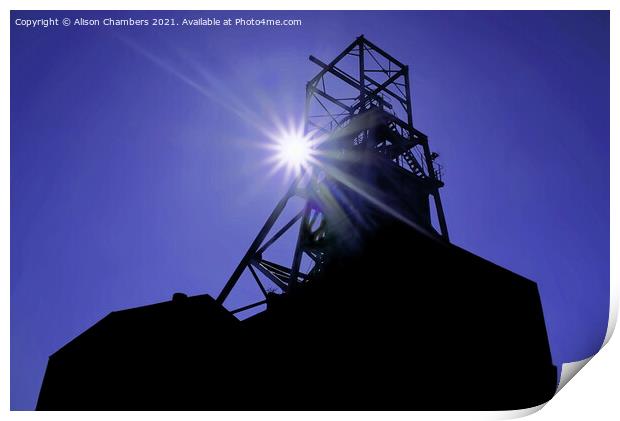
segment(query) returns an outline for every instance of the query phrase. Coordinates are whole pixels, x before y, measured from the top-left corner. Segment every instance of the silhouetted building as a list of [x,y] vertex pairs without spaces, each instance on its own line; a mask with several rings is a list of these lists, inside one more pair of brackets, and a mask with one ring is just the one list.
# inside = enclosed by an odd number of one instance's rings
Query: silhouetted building
[[[427,137],[412,126],[408,68],[361,36],[328,64],[311,57],[322,69],[307,85],[308,135],[314,143],[318,162],[300,174],[265,224],[217,299],[205,295],[189,297],[177,293],[171,301],[110,314],[50,357],[36,409],[387,409],[417,410],[462,409],[518,409],[538,405],[553,397],[557,382],[556,368],[552,363],[537,284],[450,244],[439,193],[443,184],[435,153],[431,153]],[[222,305],[243,274],[255,280],[265,299],[230,312]],[[269,260],[269,248],[291,229],[299,230],[291,264]],[[291,220],[282,220],[283,212],[294,195],[303,198],[302,208]],[[326,92],[324,80],[329,75],[347,87]],[[266,309],[242,321],[234,315],[264,304]],[[273,283],[281,292],[267,293],[266,282]],[[317,103],[324,114],[314,114]]]

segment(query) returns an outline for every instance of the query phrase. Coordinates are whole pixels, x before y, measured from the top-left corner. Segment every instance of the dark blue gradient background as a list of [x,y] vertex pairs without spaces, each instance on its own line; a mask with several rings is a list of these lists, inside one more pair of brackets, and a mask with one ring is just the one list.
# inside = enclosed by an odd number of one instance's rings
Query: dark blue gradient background
[[[267,152],[257,146],[267,141],[255,124],[273,127],[273,117],[301,119],[306,81],[318,70],[306,58],[311,53],[327,62],[361,33],[411,67],[415,126],[427,134],[445,166],[447,187],[442,192],[452,242],[539,283],[555,364],[582,359],[598,351],[607,328],[609,295],[609,13],[602,12],[12,12],[11,41],[11,408],[33,409],[49,355],[111,311],[170,299],[174,291],[217,294],[286,187],[282,171],[268,178]],[[14,25],[15,18],[68,17],[272,17],[304,19],[302,28],[71,28],[25,29]]]

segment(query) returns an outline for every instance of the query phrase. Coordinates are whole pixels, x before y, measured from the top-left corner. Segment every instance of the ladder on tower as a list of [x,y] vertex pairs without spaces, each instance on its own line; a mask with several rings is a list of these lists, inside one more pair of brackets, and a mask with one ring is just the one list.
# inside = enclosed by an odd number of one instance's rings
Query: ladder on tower
[[416,159],[412,153],[411,150],[406,150],[402,155],[405,160],[412,171],[415,175],[422,178],[426,178],[426,175],[422,167],[418,161]]

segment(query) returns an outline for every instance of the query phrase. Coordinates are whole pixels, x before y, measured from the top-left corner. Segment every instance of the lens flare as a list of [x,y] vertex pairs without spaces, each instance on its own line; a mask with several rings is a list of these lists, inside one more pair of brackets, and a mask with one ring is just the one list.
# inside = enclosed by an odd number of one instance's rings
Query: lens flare
[[270,172],[273,173],[281,169],[285,170],[287,175],[286,179],[291,175],[298,175],[304,171],[307,171],[318,164],[316,143],[312,133],[306,133],[302,123],[294,124],[290,121],[288,126],[280,124],[276,124],[276,130],[269,134],[270,142],[265,145],[272,153],[268,160],[272,168]]
[[278,159],[281,164],[289,166],[295,169],[305,167],[309,164],[312,152],[309,140],[302,136],[291,135],[293,136],[286,136],[278,139]]

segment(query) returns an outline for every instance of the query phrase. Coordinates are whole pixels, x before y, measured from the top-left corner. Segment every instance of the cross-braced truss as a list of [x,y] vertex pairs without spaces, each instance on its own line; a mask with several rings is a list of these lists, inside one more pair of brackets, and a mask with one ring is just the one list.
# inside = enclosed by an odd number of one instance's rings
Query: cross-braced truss
[[[404,170],[412,173],[433,197],[441,236],[448,241],[447,229],[438,189],[443,186],[440,167],[435,161],[437,154],[430,152],[427,136],[413,127],[408,67],[365,38],[360,36],[328,64],[313,56],[309,60],[320,67],[320,72],[307,83],[305,125],[307,134],[317,141],[317,149],[345,139],[350,147],[364,145],[381,154]],[[325,244],[328,235],[325,214],[326,207],[333,206],[333,199],[321,183],[321,168],[312,168],[299,175],[275,208],[217,298],[218,302],[223,303],[246,270],[264,296],[263,300],[235,309],[233,313],[242,312],[266,303],[268,295],[267,281],[283,292],[291,291],[297,285],[306,282],[319,271],[327,256]],[[266,252],[287,233],[297,229],[297,236],[292,262],[280,263],[265,258]],[[281,221],[287,207],[293,206],[291,198],[301,197],[301,205],[288,220]],[[304,272],[299,269],[304,258],[310,262],[310,268]],[[383,128],[380,137],[372,130],[379,125]],[[344,221],[330,221],[330,226]],[[330,217],[334,219],[333,208]]]

